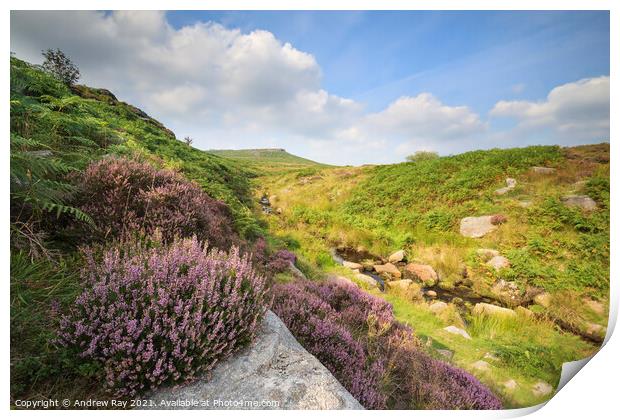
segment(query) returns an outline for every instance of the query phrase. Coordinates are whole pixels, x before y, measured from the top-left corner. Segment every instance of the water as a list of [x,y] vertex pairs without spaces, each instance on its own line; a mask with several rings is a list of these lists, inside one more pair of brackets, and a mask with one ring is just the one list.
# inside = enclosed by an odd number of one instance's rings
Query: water
[[[365,260],[371,260],[376,261],[381,259],[365,251],[358,251],[351,248],[343,248],[337,249],[333,248],[329,250],[333,259],[337,264],[342,265],[344,261],[357,262]],[[371,271],[367,270],[360,270],[360,273],[372,277],[379,285],[381,291],[385,290],[385,284],[383,278]]]
[[[428,300],[437,300],[449,303],[455,299],[459,299],[464,303],[469,303],[473,305],[480,303],[488,303],[495,304],[499,306],[504,306],[492,299],[477,295],[471,288],[464,286],[458,286],[452,290],[444,289],[437,285],[434,286],[421,288],[423,292],[429,291],[433,291],[438,295],[434,298]],[[330,250],[333,259],[337,264],[342,265],[344,261],[360,263],[366,260],[371,260],[378,263],[382,263],[382,258],[374,255],[364,250],[359,250],[347,247],[338,247]],[[382,291],[386,288],[383,278],[378,275],[373,271],[363,270],[362,273],[371,277],[378,282]]]

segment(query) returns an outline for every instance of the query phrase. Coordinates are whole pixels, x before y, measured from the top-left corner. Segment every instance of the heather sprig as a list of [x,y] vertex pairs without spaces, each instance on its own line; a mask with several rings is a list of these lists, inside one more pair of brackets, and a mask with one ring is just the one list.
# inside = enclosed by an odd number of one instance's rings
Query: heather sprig
[[426,353],[412,330],[394,319],[391,305],[384,300],[366,293],[352,284],[341,280],[330,280],[323,282],[300,281],[275,285],[273,289],[274,300],[273,309],[307,350],[318,358],[364,407],[371,409],[395,408],[400,409],[501,409],[501,402],[493,393],[469,373],[433,358]]
[[210,371],[216,363],[253,339],[267,305],[265,279],[255,272],[248,257],[240,255],[235,246],[228,253],[216,250],[208,251],[206,245],[195,238],[176,240],[169,245],[149,248],[141,243],[110,249],[99,259],[91,252],[86,252],[86,265],[82,274],[86,289],[76,300],[71,312],[61,319],[58,343],[77,351],[81,357],[99,362],[104,366],[105,386],[118,397],[130,397],[164,384],[183,383],[192,380],[196,375]]

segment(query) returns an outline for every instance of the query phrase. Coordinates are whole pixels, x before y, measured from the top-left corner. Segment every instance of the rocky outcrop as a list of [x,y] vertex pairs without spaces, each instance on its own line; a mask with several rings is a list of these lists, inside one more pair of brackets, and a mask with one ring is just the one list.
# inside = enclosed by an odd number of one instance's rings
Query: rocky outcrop
[[549,384],[543,381],[540,381],[533,385],[532,389],[532,393],[537,396],[545,396],[551,394],[553,391],[553,387]]
[[472,369],[483,372],[489,371],[490,370],[490,366],[488,362],[482,360],[478,360],[471,365]]
[[473,238],[478,238],[482,237],[491,232],[497,229],[497,224],[493,223],[493,216],[489,215],[484,216],[474,217],[466,217],[461,220],[460,225],[460,232],[462,236]]
[[526,297],[522,291],[519,288],[516,283],[507,281],[500,279],[493,286],[491,290],[496,299],[506,305],[513,307],[522,304]]
[[289,264],[289,269],[295,278],[306,280],[307,279],[305,275],[302,271],[298,269],[292,261],[290,261]]
[[388,263],[380,265],[374,265],[373,267],[376,272],[381,275],[386,275],[389,277],[393,277],[398,279],[402,277],[400,270],[393,264],[388,262]]
[[495,189],[495,194],[498,195],[503,195],[512,190],[516,187],[517,183],[517,181],[513,178],[506,178],[506,187],[500,188],[496,190]]
[[583,301],[586,306],[591,310],[598,315],[604,315],[605,313],[605,307],[603,303],[590,299],[584,299]]
[[545,292],[546,293],[541,293],[535,296],[533,300],[537,304],[546,308],[547,308],[551,305],[552,297],[550,294]]
[[582,209],[588,211],[596,210],[598,207],[595,201],[588,196],[582,195],[570,195],[562,197],[561,201],[568,207],[577,207]]
[[404,270],[405,274],[407,274],[416,278],[423,282],[427,286],[431,286],[435,285],[438,279],[438,276],[435,270],[430,265],[411,263],[406,265]]
[[464,330],[453,325],[443,328],[443,330],[452,334],[459,335],[466,339],[471,340],[471,338],[469,334]]
[[391,263],[397,263],[403,261],[405,258],[405,254],[404,250],[400,250],[395,252],[388,257],[388,261]]
[[491,267],[495,270],[498,271],[504,268],[506,268],[510,266],[510,262],[506,257],[499,255],[495,256],[488,261],[487,265]]
[[516,389],[518,385],[516,381],[514,379],[510,379],[502,384],[507,390],[511,391]]
[[476,250],[476,254],[484,261],[488,261],[492,258],[500,255],[499,251],[492,249],[485,248],[481,248]]
[[[192,384],[173,388],[160,389],[149,396],[154,409],[171,408],[222,409],[359,409],[363,408],[317,359],[300,345],[277,316],[268,310],[257,339],[251,346],[216,366],[209,379],[202,379]],[[176,401],[197,401],[210,406],[169,406]]]
[[439,301],[437,301],[430,305],[429,306],[430,311],[437,315],[441,314],[442,312],[448,308],[448,306],[445,302]]
[[361,282],[364,283],[370,287],[371,288],[379,288],[379,283],[372,277],[368,275],[360,273],[359,273],[354,276]]
[[342,264],[345,267],[349,268],[353,270],[359,270],[363,269],[363,265],[355,262],[345,261],[343,261]]
[[474,314],[487,315],[496,316],[494,315],[505,316],[516,316],[516,312],[514,310],[495,305],[490,304],[486,303],[477,303],[474,307],[472,311]]

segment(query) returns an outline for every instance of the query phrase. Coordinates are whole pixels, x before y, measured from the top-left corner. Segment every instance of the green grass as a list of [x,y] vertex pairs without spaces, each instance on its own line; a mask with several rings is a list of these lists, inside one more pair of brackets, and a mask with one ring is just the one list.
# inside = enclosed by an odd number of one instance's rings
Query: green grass
[[[477,376],[500,396],[508,407],[523,407],[537,404],[551,397],[537,397],[531,391],[531,387],[541,379],[556,387],[561,373],[562,362],[580,359],[594,352],[594,348],[573,335],[559,332],[549,322],[537,320],[520,315],[515,318],[503,318],[484,316],[473,316],[466,328],[472,339],[468,340],[441,330],[451,324],[434,315],[423,302],[416,304],[389,293],[379,295],[393,305],[396,318],[412,327],[418,336],[430,341],[433,349],[448,349],[454,352],[453,363],[472,372],[472,364],[480,359],[490,363],[490,372],[474,372]],[[513,378],[519,385],[515,391],[508,391],[502,384]],[[484,358],[488,354],[493,355],[496,359]]]
[[[466,268],[473,289],[482,295],[492,295],[492,285],[499,279],[514,281],[521,289],[537,288],[553,295],[551,308],[532,306],[541,318],[531,319],[521,315],[513,320],[484,317],[464,317],[465,325],[473,339],[469,341],[442,331],[445,326],[462,323],[451,308],[449,315],[435,316],[426,305],[389,293],[375,292],[393,304],[396,318],[409,324],[423,340],[430,339],[434,348],[447,348],[455,352],[454,363],[472,372],[499,394],[510,408],[535,404],[545,399],[534,395],[530,389],[540,379],[557,386],[562,363],[586,357],[596,350],[596,346],[560,329],[549,320],[559,318],[580,330],[587,321],[606,325],[609,292],[609,143],[563,149],[553,146],[471,152],[459,155],[399,164],[353,168],[313,168],[312,173],[293,172],[265,174],[256,181],[277,199],[275,204],[283,212],[265,217],[273,236],[294,239],[297,254],[320,276],[326,272],[353,277],[351,272],[334,266],[328,250],[335,245],[361,246],[375,254],[385,256],[398,249],[405,249],[410,260],[432,265],[438,272],[442,286],[450,287]],[[504,214],[509,221],[481,239],[465,238],[459,234],[460,218],[485,214]],[[476,255],[476,248],[495,248],[511,260],[512,266],[498,273],[488,268]],[[587,194],[598,202],[599,210],[588,212],[563,206],[561,197],[570,194]],[[585,298],[597,300],[605,306],[605,314],[595,314],[582,303]],[[504,185],[507,177],[517,178],[515,190],[501,196],[493,192]],[[551,166],[557,169],[552,175],[535,174],[528,169],[532,166]],[[478,360],[485,360],[492,366],[489,372],[474,371],[471,365]],[[513,378],[520,386],[510,392],[501,384]],[[486,353],[494,354],[497,360],[483,359]]]
[[78,274],[80,263],[76,257],[61,258],[56,261],[41,260],[33,261],[24,253],[11,253],[11,302],[10,313],[11,361],[11,399],[81,398],[102,396],[96,376],[97,367],[79,360],[54,344],[55,332],[58,326],[60,314],[73,302],[81,289]]
[[297,156],[290,154],[283,149],[271,148],[266,149],[243,149],[235,150],[231,149],[213,150],[208,150],[208,152],[215,155],[237,160],[249,161],[255,163],[276,164],[302,166],[309,166],[320,165],[319,163]]
[[176,139],[172,132],[134,106],[119,101],[108,91],[81,86],[71,89],[38,68],[11,56],[11,133],[38,142],[62,161],[78,169],[82,169],[90,162],[110,153],[132,156],[149,161],[161,167],[176,169],[199,184],[212,196],[225,202],[232,209],[238,231],[246,237],[253,237],[262,231],[252,212],[252,178],[254,174],[235,161],[196,149]]
[[[236,228],[243,238],[250,239],[264,232],[264,228],[254,215],[252,173],[237,161],[195,149],[176,139],[172,132],[137,108],[117,100],[110,91],[82,86],[69,87],[35,66],[11,56],[10,64],[11,192],[11,399],[86,398],[100,395],[96,374],[99,368],[77,360],[56,347],[53,340],[60,316],[80,292],[79,271],[82,265],[78,252],[59,226],[64,223],[55,216],[89,219],[71,206],[75,181],[88,164],[110,154],[122,155],[149,162],[158,167],[175,169],[196,182],[213,197],[222,200],[231,208]],[[19,250],[31,250],[36,247],[37,252],[28,254]]]

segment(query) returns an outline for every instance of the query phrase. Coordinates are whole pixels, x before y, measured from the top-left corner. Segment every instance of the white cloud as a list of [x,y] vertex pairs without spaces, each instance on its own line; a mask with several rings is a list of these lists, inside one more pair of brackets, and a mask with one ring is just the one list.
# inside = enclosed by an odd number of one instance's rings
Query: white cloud
[[[538,133],[541,128],[563,134],[572,141],[594,141],[609,137],[609,77],[588,79],[556,87],[543,102],[499,101],[490,113],[492,117],[510,117],[518,120],[517,128],[509,131],[492,131],[476,112],[466,106],[446,105],[430,93],[401,97],[379,112],[366,113],[362,104],[326,91],[321,84],[321,69],[314,56],[276,38],[270,31],[258,30],[247,33],[210,22],[200,22],[180,28],[171,27],[163,12],[13,11],[11,15],[11,49],[19,57],[31,62],[41,62],[41,49],[61,48],[79,65],[86,84],[109,88],[122,100],[135,104],[174,130],[179,137],[192,135],[198,148],[284,147],[293,152],[328,163],[395,162],[414,150],[434,150],[444,154],[484,147],[517,146],[540,142],[537,137],[518,137],[525,132]],[[567,144],[559,136],[546,141]]]
[[525,131],[551,129],[556,135],[564,137],[565,141],[577,142],[582,141],[596,142],[609,139],[610,96],[610,80],[608,76],[584,79],[574,82],[561,85],[552,89],[545,100],[537,102],[527,101],[498,101],[490,112],[491,117],[507,117],[516,119],[519,131]]
[[357,121],[355,125],[339,132],[340,138],[347,140],[356,140],[360,143],[379,140],[392,143],[392,150],[400,155],[417,150],[433,150],[445,153],[450,153],[455,144],[464,143],[469,139],[484,134],[487,128],[478,115],[466,106],[448,106],[429,93],[421,93],[414,97],[401,97],[380,112],[369,114]]

